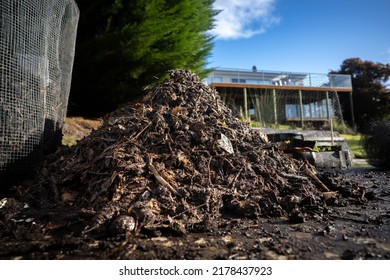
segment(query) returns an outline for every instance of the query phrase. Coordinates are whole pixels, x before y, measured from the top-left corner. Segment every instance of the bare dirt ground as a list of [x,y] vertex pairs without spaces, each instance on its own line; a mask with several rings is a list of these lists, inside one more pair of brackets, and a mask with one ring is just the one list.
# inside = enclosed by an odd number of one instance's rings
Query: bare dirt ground
[[[63,147],[56,153],[47,157],[33,179],[14,186],[9,191],[0,195],[0,259],[376,259],[390,259],[390,174],[368,168],[356,168],[349,170],[316,170],[306,163],[288,158],[276,146],[265,141],[263,135],[258,135],[236,120],[218,98],[215,92],[201,84],[190,72],[173,72],[172,79],[159,86],[140,103],[130,104],[106,117],[101,126],[92,127],[92,133],[71,147]],[[84,122],[72,120],[73,125],[67,131],[75,130]]]

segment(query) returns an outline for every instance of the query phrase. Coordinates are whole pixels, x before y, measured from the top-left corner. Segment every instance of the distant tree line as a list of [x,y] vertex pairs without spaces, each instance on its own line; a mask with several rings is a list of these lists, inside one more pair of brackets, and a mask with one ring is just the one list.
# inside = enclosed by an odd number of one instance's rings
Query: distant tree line
[[168,70],[177,68],[190,69],[202,77],[208,73],[206,59],[212,50],[213,38],[207,31],[212,29],[214,17],[217,13],[212,7],[214,0],[110,0],[103,1],[96,0],[77,0],[80,11],[80,16],[77,39],[71,92],[68,109],[70,115],[100,116],[117,108],[120,104],[136,98],[145,93],[144,88],[165,78]]

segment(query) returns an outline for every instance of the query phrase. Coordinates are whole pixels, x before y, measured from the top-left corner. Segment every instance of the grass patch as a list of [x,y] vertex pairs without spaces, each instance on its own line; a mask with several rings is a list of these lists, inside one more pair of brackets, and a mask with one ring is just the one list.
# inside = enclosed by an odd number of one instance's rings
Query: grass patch
[[269,124],[265,126],[263,125],[265,124],[255,121],[251,121],[249,125],[251,127],[263,127],[275,129],[284,130],[288,130],[293,129],[298,130],[302,130],[302,128],[294,126],[289,125],[275,124]]
[[347,139],[347,141],[348,145],[354,154],[356,158],[366,158],[365,152],[362,145],[361,141],[362,135],[360,134],[353,135],[349,134],[341,134],[341,136]]
[[77,141],[90,134],[93,129],[97,129],[101,124],[102,121],[100,120],[85,119],[81,117],[67,117],[64,124],[63,131],[62,145],[71,146],[76,145]]
[[67,146],[72,146],[76,144],[79,139],[80,141],[80,138],[76,136],[67,134],[63,134],[62,143],[62,145]]

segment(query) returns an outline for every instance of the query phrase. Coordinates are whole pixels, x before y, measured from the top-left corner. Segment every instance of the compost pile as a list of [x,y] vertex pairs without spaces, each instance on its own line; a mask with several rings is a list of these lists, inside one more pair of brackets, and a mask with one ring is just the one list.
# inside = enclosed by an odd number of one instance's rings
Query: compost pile
[[[258,130],[253,130],[233,116],[229,108],[221,101],[217,92],[202,83],[196,75],[187,70],[170,70],[170,79],[158,84],[140,102],[129,104],[106,116],[101,127],[72,147],[60,150],[46,160],[33,187],[29,187],[22,196],[30,198],[30,204],[38,205],[42,209],[61,209],[73,218],[82,220],[82,234],[89,235],[170,234],[181,235],[210,226],[213,220],[223,217],[249,218],[264,217],[287,217],[293,222],[302,222],[314,212],[321,212],[324,206],[335,199],[338,186],[334,185],[327,189],[317,177],[313,168],[304,162],[288,158]],[[348,195],[355,195],[352,190]]]

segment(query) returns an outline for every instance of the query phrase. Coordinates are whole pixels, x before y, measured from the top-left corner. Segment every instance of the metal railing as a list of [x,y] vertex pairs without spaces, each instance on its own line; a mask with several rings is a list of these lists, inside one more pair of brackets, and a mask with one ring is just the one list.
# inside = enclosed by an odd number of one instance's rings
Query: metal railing
[[216,68],[204,81],[209,85],[216,83],[237,84],[260,85],[289,86],[329,88],[340,89],[352,89],[351,75],[339,74],[323,74],[313,73],[291,72],[282,71],[254,70],[231,69],[227,68]]

